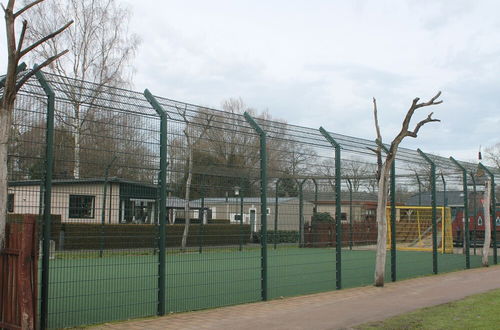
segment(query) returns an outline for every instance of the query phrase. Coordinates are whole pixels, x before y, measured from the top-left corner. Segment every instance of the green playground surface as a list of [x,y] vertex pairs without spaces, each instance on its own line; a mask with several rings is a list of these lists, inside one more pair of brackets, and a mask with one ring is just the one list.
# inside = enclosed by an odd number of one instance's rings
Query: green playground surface
[[[49,328],[59,328],[108,322],[156,315],[158,284],[158,255],[121,252],[121,254],[109,253],[100,258],[82,252],[78,258],[78,253],[72,253],[67,257],[59,257],[50,261],[49,302]],[[167,313],[187,311],[261,301],[261,265],[260,249],[247,248],[240,251],[236,249],[207,249],[200,253],[191,252],[167,254],[166,297]],[[268,299],[336,290],[335,248],[306,248],[288,247],[268,250]],[[342,288],[371,285],[375,262],[375,250],[342,250]],[[397,280],[432,274],[432,254],[428,252],[397,251]],[[465,256],[460,254],[438,254],[438,273],[460,270],[465,268]],[[471,267],[479,267],[481,263],[480,256],[471,256]],[[386,281],[390,281],[390,251],[388,251],[386,273]]]

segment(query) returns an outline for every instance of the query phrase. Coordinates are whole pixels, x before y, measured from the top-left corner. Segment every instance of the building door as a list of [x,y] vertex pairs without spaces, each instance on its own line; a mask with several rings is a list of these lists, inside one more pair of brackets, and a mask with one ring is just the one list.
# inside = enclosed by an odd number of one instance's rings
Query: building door
[[252,232],[256,232],[257,231],[256,224],[256,210],[255,208],[251,208],[250,210],[249,208],[249,217],[251,230]]

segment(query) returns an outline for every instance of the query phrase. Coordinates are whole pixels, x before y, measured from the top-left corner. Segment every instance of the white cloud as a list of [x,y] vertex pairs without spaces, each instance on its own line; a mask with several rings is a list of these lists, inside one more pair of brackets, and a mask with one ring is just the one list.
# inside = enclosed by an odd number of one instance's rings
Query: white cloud
[[[444,104],[431,109],[442,122],[425,127],[417,140],[409,139],[405,145],[433,152],[453,153],[465,156],[480,145],[499,143],[497,128],[500,120],[496,100],[500,91],[500,22],[497,18],[500,3],[494,0],[486,1],[396,1],[392,0],[372,1],[247,1],[214,0],[210,1],[143,1],[121,0],[131,6],[134,12],[131,30],[140,35],[143,41],[135,63],[136,70],[135,85],[137,89],[150,88],[154,93],[168,97],[215,107],[225,98],[241,96],[247,104],[261,110],[268,109],[273,116],[285,119],[290,123],[315,127],[322,125],[339,133],[373,139],[372,110],[371,98],[375,96],[379,103],[381,124],[385,139],[389,139],[399,130],[402,117],[414,97],[420,96],[424,101],[442,89]],[[426,108],[416,119],[427,115]]]

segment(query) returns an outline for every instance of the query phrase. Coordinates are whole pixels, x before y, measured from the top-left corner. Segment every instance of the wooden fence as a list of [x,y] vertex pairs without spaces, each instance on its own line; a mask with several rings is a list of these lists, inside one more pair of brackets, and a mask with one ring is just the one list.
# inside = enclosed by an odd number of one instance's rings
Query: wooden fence
[[6,230],[6,244],[0,255],[0,328],[11,329],[34,329],[36,323],[37,297],[37,274],[38,242],[36,226],[36,215],[25,215],[18,218],[12,218],[8,220]]

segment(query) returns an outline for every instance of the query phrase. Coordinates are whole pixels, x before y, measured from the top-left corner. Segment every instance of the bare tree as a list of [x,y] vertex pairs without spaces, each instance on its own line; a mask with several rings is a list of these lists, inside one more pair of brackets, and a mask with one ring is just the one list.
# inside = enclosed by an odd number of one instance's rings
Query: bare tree
[[377,149],[373,149],[377,156],[378,169],[377,173],[378,179],[378,191],[377,212],[376,216],[378,229],[377,244],[376,266],[374,278],[374,282],[375,286],[384,286],[384,281],[386,257],[387,237],[386,207],[388,198],[389,178],[390,169],[396,155],[399,145],[405,137],[411,137],[416,138],[419,131],[422,126],[430,122],[439,122],[440,120],[432,118],[432,111],[425,119],[418,122],[413,130],[409,130],[409,126],[413,115],[419,108],[440,104],[443,102],[437,100],[441,94],[439,91],[435,96],[428,101],[419,103],[419,98],[414,99],[403,121],[401,130],[393,140],[387,153],[384,160],[382,156],[382,152],[381,147],[383,143],[378,120],[376,99],[373,97],[374,119],[377,137]]
[[485,231],[484,229],[485,235],[482,253],[482,264],[485,268],[489,266],[489,262],[488,260],[491,241],[491,209],[490,211],[491,203],[491,180],[487,180],[485,183],[485,191],[483,203]]
[[193,172],[193,150],[209,129],[214,115],[206,112],[200,112],[200,116],[196,119],[196,123],[190,118],[186,108],[182,109],[176,106],[177,111],[186,125],[183,132],[186,140],[187,153],[186,157],[187,167],[187,176],[185,184],[185,207],[184,211],[185,223],[181,245],[181,250],[185,250],[187,243],[187,239],[189,231],[190,221],[190,191]]
[[[63,92],[70,101],[71,106],[56,114],[58,120],[70,128],[74,141],[74,165],[73,174],[74,178],[79,178],[81,170],[81,150],[85,131],[89,129],[92,116],[101,109],[96,105],[96,100],[100,93],[108,86],[121,87],[127,85],[130,77],[129,63],[133,58],[139,43],[138,37],[128,32],[128,27],[130,16],[129,10],[121,6],[114,0],[53,0],[37,7],[30,14],[30,19],[36,24],[29,31],[27,38],[31,40],[36,40],[59,25],[61,21],[67,21],[69,17],[75,17],[75,28],[58,40],[50,40],[32,53],[36,61],[40,58],[46,58],[48,54],[58,53],[60,48],[67,48],[71,50],[70,54],[60,61],[52,63],[48,68],[52,72],[60,75],[64,88]],[[86,86],[86,80],[98,84],[95,86]],[[63,83],[69,78],[75,78],[70,82]]]
[[17,94],[21,87],[37,72],[41,69],[53,63],[69,50],[58,51],[54,51],[47,54],[39,66],[26,72],[19,77],[18,75],[19,65],[22,58],[53,40],[58,35],[69,27],[73,23],[70,21],[45,33],[38,38],[33,40],[27,45],[24,44],[28,24],[28,20],[23,20],[20,33],[16,40],[16,19],[33,7],[43,2],[45,0],[37,0],[28,3],[16,11],[15,8],[15,0],[9,0],[6,7],[2,4],[5,19],[7,40],[7,72],[4,78],[2,79],[0,88],[3,88],[0,102],[0,248],[4,247],[5,235],[7,203],[8,158],[9,134],[11,131],[13,111]]
[[500,143],[498,143],[494,145],[485,149],[485,158],[489,161],[495,166],[499,169],[500,169]]
[[363,183],[368,180],[368,181],[372,178],[374,170],[372,164],[367,163],[361,158],[354,157],[354,158],[347,160],[343,160],[342,163],[343,174],[351,180],[353,192],[358,192],[363,187]]

